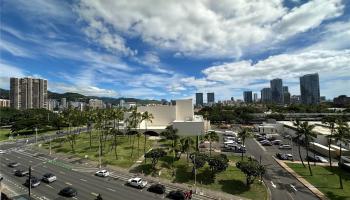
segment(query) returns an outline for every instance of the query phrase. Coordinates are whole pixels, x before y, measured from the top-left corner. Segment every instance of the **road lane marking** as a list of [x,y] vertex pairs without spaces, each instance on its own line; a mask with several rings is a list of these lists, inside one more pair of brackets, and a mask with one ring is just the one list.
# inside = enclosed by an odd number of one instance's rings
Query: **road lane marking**
[[98,194],[93,192],[91,192],[91,195],[96,196],[98,196]]
[[50,185],[46,184],[46,186],[52,189],[55,189]]
[[21,159],[21,157],[17,156],[18,159]]
[[33,161],[29,160],[30,163],[33,163],[31,162]]
[[114,192],[116,192],[116,190],[109,188],[106,189]]
[[276,187],[276,186],[271,180],[271,184],[275,189]]
[[87,180],[83,179],[79,179],[82,181],[87,182]]
[[60,171],[59,172],[59,173],[64,174],[66,174],[64,172]]
[[291,188],[292,187],[296,192],[297,190],[294,185],[290,184]]
[[66,182],[64,183],[71,186],[72,184],[68,182]]

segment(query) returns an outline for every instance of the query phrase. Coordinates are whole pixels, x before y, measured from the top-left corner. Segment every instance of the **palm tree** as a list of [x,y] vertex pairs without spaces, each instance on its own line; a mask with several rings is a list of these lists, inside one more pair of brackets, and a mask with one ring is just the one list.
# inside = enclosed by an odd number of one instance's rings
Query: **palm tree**
[[[141,119],[141,114],[137,112],[137,110],[138,109],[134,108],[133,107],[131,115],[129,117],[128,121],[129,125],[128,126],[132,129],[138,133],[138,129],[137,129],[139,126]],[[134,134],[132,145],[131,157],[133,157],[134,146],[135,136]],[[139,141],[139,136],[138,139]]]
[[211,131],[207,133],[204,137],[204,139],[209,141],[210,147],[209,152],[209,156],[211,156],[212,146],[212,142],[216,142],[219,141],[219,137],[217,133],[215,131]]
[[[144,141],[144,156],[146,152],[146,146],[147,136],[146,134],[147,130],[147,126],[148,122],[152,123],[152,119],[154,119],[153,115],[147,111],[143,113],[142,112],[141,120],[144,121],[145,121],[145,126]],[[146,162],[146,157],[145,159],[145,164]]]
[[[250,129],[248,128],[244,128],[238,133],[238,137],[242,140],[242,145],[245,146],[245,143],[246,139],[252,137],[252,133]],[[241,153],[242,152],[241,156],[241,160],[243,160],[244,151],[242,149]]]
[[[113,145],[114,147],[115,158],[118,159],[117,150],[117,135],[120,134],[120,130],[119,128],[120,120],[121,122],[124,118],[124,113],[122,109],[120,108],[116,108],[118,109],[113,109],[111,112],[111,116],[113,120],[113,129],[114,143]],[[116,127],[116,121],[117,123],[117,130]]]
[[[333,136],[337,143],[339,143],[340,148],[339,155],[341,160],[342,154],[342,143],[345,143],[347,138],[348,140],[350,137],[350,129],[348,123],[344,122],[341,120],[337,120],[336,123],[337,125],[335,133]],[[342,170],[339,170],[339,174],[340,188],[343,189],[342,176]]]
[[[304,137],[305,141],[306,152],[307,158],[309,158],[309,141],[311,137],[315,135],[312,130],[315,126],[313,125],[309,125],[308,122],[303,122],[298,124],[300,125],[297,128],[297,132],[301,133]],[[308,159],[307,160],[309,171],[311,176],[313,175],[312,172],[309,160],[311,159]]]
[[331,143],[333,136],[333,135],[335,128],[335,121],[336,121],[334,117],[330,116],[329,116],[325,118],[323,118],[322,123],[326,124],[331,131],[330,135],[326,136],[328,137],[328,147],[329,163],[330,167],[332,167],[331,152]]
[[174,165],[176,153],[176,150],[177,142],[179,138],[178,134],[177,136],[178,129],[174,128],[172,127],[174,126],[167,126],[165,131],[161,133],[161,135],[172,141],[172,146],[171,150],[173,154],[173,157],[172,166],[174,170]]
[[92,147],[92,134],[93,124],[95,117],[96,112],[93,111],[95,110],[89,109],[84,112],[84,118],[86,121],[87,126],[89,135],[89,141],[90,151]]
[[189,137],[184,137],[180,139],[181,146],[182,148],[182,152],[186,152],[187,156],[187,163],[189,160],[189,153],[191,149],[195,143],[196,142],[192,139],[194,138],[187,136]]
[[296,137],[298,148],[299,157],[301,161],[303,166],[306,167],[303,160],[301,153],[301,149],[300,140],[303,135],[303,133],[299,131],[298,130],[298,126],[299,128],[301,124],[299,120],[295,120],[297,121],[293,122],[293,125],[297,127],[296,135],[297,135]]

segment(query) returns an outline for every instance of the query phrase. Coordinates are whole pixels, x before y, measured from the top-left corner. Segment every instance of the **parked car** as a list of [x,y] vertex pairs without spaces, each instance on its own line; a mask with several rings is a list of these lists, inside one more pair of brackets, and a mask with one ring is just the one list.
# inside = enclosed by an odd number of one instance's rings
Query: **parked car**
[[262,146],[272,146],[272,143],[270,141],[266,141],[260,144],[264,145]]
[[257,140],[258,141],[266,140],[266,137],[264,136],[260,136],[262,137],[258,137]]
[[32,188],[37,187],[41,184],[39,183],[41,183],[39,179],[33,176],[29,179],[29,177],[24,184],[25,186],[29,187],[29,184]]
[[291,135],[287,134],[283,136],[283,138],[288,139],[292,138],[291,137]]
[[62,189],[59,193],[59,195],[67,197],[74,197],[78,195],[78,193],[76,189],[72,187],[66,187]]
[[271,136],[273,137],[268,137],[267,140],[272,141],[276,140],[276,137]]
[[293,155],[291,154],[277,153],[276,152],[276,157],[281,160],[293,160]]
[[280,146],[279,144],[279,149],[292,149],[291,145],[287,144],[281,144]]
[[165,186],[161,184],[154,184],[150,186],[147,190],[150,192],[156,193],[159,194],[164,194],[165,192]]
[[108,177],[110,173],[106,170],[100,170],[96,172],[95,175],[97,176],[104,177]]
[[20,165],[18,162],[10,162],[12,163],[8,163],[8,167],[14,168]]
[[2,154],[6,153],[5,150],[0,150],[0,154]]
[[17,176],[21,177],[25,176],[29,174],[29,171],[27,170],[21,169],[19,169],[15,171],[14,175]]
[[235,152],[238,153],[245,153],[246,152],[246,148],[242,146],[240,147],[238,147]]
[[317,156],[316,154],[316,156],[310,155],[307,157],[306,158],[307,160],[313,162],[318,162],[327,163],[328,161],[328,160],[321,156]]
[[177,191],[170,191],[168,195],[167,194],[167,198],[173,199],[176,200],[185,200],[186,198],[185,194],[183,194],[185,193],[179,190],[175,190]]
[[273,139],[272,144],[277,145],[279,145],[283,142],[280,140],[274,140]]
[[42,181],[46,182],[47,183],[51,183],[57,180],[57,178],[54,174],[50,173],[47,173],[43,175]]
[[147,185],[147,181],[143,181],[142,178],[136,177],[137,178],[132,178],[128,180],[127,184],[134,187],[140,188],[140,189],[145,187]]

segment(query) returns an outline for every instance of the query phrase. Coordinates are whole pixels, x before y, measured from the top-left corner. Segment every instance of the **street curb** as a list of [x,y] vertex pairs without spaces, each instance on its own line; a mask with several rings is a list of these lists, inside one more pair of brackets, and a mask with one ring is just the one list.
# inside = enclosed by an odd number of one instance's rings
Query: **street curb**
[[264,178],[262,182],[267,190],[267,198],[265,199],[269,200],[272,200],[272,196],[270,188],[269,188],[265,182]]
[[277,163],[288,172],[293,176],[301,183],[307,188],[316,196],[320,199],[323,200],[329,200],[323,193],[314,186],[311,184],[305,179],[299,175],[292,169],[286,164],[284,162],[277,159],[273,156],[272,156]]

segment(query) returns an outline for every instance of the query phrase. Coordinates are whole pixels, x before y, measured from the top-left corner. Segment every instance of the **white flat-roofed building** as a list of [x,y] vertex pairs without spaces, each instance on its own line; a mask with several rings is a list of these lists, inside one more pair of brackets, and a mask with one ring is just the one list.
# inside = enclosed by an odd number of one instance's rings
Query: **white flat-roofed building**
[[0,99],[0,108],[5,107],[10,107],[10,100],[6,99]]
[[[203,119],[203,117],[199,115],[194,115],[194,109],[192,99],[186,99],[182,100],[176,100],[176,105],[155,105],[141,106],[137,107],[137,111],[141,113],[146,112],[146,111],[152,114],[153,116],[152,122],[147,122],[147,131],[153,131],[159,134],[160,132],[164,131],[167,126],[173,125],[174,128],[178,129],[178,135],[197,135],[204,134],[206,130],[210,129],[210,122]],[[141,131],[146,129],[146,123],[144,120],[140,125]]]

